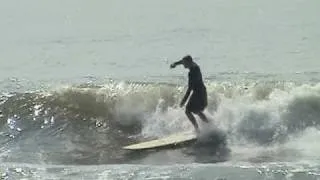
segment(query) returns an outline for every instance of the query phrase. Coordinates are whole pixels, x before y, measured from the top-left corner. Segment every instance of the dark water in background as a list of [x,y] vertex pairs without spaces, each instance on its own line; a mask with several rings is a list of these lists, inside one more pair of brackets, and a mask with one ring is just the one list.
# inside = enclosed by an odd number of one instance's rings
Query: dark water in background
[[[320,25],[318,19],[319,2],[295,0],[267,1],[244,1],[240,2],[215,0],[198,2],[188,1],[152,1],[141,0],[133,2],[109,1],[104,2],[96,0],[88,2],[71,0],[46,2],[32,0],[24,2],[9,1],[1,4],[0,12],[0,179],[229,179],[319,179],[319,119],[320,115],[319,56]],[[121,150],[123,145],[164,136],[176,132],[193,129],[178,104],[185,90],[186,71],[181,68],[170,70],[169,63],[187,54],[192,54],[202,69],[208,90],[209,105],[206,111],[212,122],[209,126],[201,125],[205,134],[200,142],[175,149],[134,153]],[[219,143],[207,140],[213,136],[220,136]]]

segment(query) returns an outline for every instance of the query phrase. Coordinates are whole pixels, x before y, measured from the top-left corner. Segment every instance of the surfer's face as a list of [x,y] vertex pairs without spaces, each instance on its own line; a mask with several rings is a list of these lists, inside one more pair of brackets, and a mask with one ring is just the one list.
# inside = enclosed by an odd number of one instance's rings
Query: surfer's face
[[182,63],[183,64],[185,68],[191,68],[193,63],[192,61],[192,57],[190,56],[185,56],[184,58],[183,56]]
[[184,61],[183,65],[185,69],[186,68],[190,68],[191,67],[191,63],[188,61]]

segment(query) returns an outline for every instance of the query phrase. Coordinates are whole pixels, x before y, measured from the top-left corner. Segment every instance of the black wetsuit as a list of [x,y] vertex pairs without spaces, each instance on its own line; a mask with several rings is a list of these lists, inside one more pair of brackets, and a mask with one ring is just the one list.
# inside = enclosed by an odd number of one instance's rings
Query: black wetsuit
[[191,67],[189,72],[188,74],[189,80],[188,85],[190,89],[191,91],[192,89],[192,94],[190,98],[186,107],[186,110],[192,112],[196,113],[200,111],[203,111],[207,105],[207,95],[206,88],[203,82],[202,75],[200,69],[198,65],[195,65]]

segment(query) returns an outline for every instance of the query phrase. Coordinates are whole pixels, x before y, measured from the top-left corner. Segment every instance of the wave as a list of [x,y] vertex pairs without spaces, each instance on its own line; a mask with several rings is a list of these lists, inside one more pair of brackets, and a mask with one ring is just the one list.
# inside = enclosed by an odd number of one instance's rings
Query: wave
[[[144,139],[159,137],[185,130],[192,130],[192,126],[185,116],[183,109],[179,108],[178,104],[185,90],[184,86],[168,84],[115,82],[102,85],[90,86],[86,85],[61,87],[44,91],[4,94],[0,97],[0,140],[2,152],[0,156],[3,161],[22,161],[56,163],[87,163],[92,164],[119,162],[125,153],[120,151],[121,146]],[[256,144],[260,146],[269,146],[287,143],[294,137],[304,133],[306,129],[311,128],[317,129],[320,123],[320,84],[298,84],[290,82],[275,82],[253,83],[207,82],[208,96],[209,105],[205,112],[212,121],[211,125],[226,132],[229,145],[235,145]],[[200,124],[200,127],[205,128],[206,124]],[[29,156],[28,161],[24,156]]]

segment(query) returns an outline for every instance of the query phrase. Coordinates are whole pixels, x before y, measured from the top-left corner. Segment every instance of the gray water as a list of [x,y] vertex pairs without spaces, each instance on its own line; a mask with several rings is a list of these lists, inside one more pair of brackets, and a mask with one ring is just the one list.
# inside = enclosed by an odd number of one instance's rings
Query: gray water
[[[0,9],[0,174],[2,179],[284,179],[319,179],[319,151],[320,83],[319,43],[320,39],[319,1],[313,0],[226,1],[219,0],[187,1],[156,1],[138,0],[133,2],[123,1],[76,0],[60,1],[13,1],[2,1]],[[162,137],[175,132],[193,129],[178,105],[185,90],[187,71],[181,67],[169,69],[170,63],[188,54],[192,55],[200,66],[208,89],[209,106],[205,112],[213,122],[208,129],[217,128],[226,134],[226,146],[218,150],[210,144],[200,148],[196,145],[137,154],[121,150],[122,146],[147,139]]]

